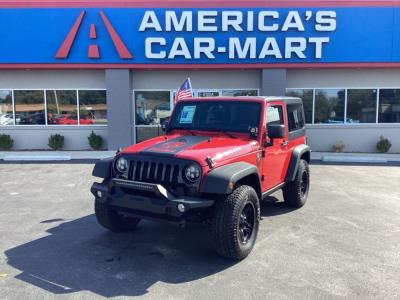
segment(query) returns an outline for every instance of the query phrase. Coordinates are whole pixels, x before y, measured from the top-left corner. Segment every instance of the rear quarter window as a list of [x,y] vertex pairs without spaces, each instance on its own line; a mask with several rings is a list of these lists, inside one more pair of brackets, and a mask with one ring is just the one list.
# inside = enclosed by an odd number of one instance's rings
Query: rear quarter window
[[304,117],[303,108],[301,104],[291,104],[287,105],[288,122],[288,126],[289,132],[290,132],[301,129],[304,127],[305,123]]

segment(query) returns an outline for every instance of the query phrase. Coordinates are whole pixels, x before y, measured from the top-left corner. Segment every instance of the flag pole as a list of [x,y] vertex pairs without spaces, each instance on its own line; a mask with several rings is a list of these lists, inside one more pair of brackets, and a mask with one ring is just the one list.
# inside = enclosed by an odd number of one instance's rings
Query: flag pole
[[188,77],[188,81],[190,85],[191,93],[193,98],[193,89],[191,83],[190,77]]

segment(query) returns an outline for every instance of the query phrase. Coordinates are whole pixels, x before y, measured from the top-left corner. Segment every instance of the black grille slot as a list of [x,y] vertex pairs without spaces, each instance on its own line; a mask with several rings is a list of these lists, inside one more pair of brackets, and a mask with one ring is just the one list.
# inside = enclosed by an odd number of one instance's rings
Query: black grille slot
[[154,183],[178,183],[181,178],[180,176],[181,170],[180,165],[176,164],[167,164],[160,162],[154,162],[143,160],[130,160],[130,167],[128,179],[136,181],[140,181]]
[[142,175],[141,180],[144,181],[148,181],[149,171],[150,171],[149,164],[148,162],[144,162],[143,165]]
[[162,163],[158,163],[156,173],[156,182],[161,182],[162,180],[163,168],[164,170],[163,165]]
[[142,162],[141,161],[137,161],[136,164],[135,172],[134,177],[133,179],[137,181],[138,181],[142,180],[140,179],[142,166]]
[[153,164],[152,162],[150,167],[149,174],[149,180],[152,181],[156,181],[155,171],[156,167],[156,163],[153,162]]
[[163,180],[165,182],[170,182],[171,180],[170,181],[171,173],[171,165],[169,164],[167,164],[164,177]]
[[179,178],[179,166],[177,165],[175,165],[173,169],[172,180],[173,183],[177,183]]

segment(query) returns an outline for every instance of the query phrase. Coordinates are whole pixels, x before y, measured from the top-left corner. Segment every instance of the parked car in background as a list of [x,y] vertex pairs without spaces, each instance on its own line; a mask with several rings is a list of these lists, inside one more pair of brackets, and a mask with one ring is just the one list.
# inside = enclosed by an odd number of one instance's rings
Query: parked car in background
[[[73,114],[63,114],[59,115],[55,115],[48,120],[49,124],[58,125],[77,125],[78,123],[78,119],[77,115]],[[93,124],[93,120],[90,117],[86,116],[82,116],[79,120],[81,125],[88,125]]]
[[20,121],[17,123],[15,124],[30,125],[44,125],[45,123],[45,113],[43,112],[39,112],[37,113],[22,115],[21,116]]
[[13,125],[14,123],[13,118],[13,114],[11,113],[8,113],[0,115],[0,125]]

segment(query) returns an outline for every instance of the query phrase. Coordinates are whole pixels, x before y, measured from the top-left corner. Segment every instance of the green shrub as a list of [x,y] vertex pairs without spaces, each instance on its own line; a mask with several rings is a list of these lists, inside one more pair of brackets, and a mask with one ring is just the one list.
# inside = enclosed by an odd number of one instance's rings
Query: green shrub
[[0,150],[10,150],[13,146],[13,142],[14,142],[10,135],[4,134],[0,134]]
[[343,152],[345,147],[345,144],[341,141],[339,141],[333,145],[332,148],[334,152],[339,153]]
[[88,136],[88,140],[90,147],[94,150],[98,150],[102,148],[103,142],[103,138],[99,135],[97,135],[92,131],[90,135]]
[[376,145],[377,150],[382,153],[387,153],[390,149],[392,145],[388,139],[383,136],[380,136],[380,139]]
[[64,144],[64,136],[63,136],[59,134],[53,134],[55,135],[51,135],[48,140],[48,146],[54,150],[58,150],[63,148]]

